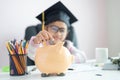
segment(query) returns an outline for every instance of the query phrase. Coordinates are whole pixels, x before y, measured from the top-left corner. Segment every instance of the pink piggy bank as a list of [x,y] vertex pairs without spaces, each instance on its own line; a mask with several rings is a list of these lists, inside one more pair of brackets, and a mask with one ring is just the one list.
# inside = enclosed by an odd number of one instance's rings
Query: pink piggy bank
[[49,45],[41,47],[39,47],[36,51],[35,59],[35,63],[36,67],[41,71],[39,72],[42,72],[41,76],[44,77],[48,76],[52,73],[54,73],[58,75],[59,76],[63,76],[65,72],[72,63],[74,58],[74,56],[70,54],[70,53],[67,48],[63,46],[64,43],[62,42],[60,42],[54,45]]

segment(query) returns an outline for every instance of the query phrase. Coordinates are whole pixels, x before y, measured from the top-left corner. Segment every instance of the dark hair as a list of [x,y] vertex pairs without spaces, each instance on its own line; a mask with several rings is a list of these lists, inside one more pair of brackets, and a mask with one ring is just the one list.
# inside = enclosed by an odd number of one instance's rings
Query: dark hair
[[73,26],[70,26],[68,29],[68,34],[66,38],[66,40],[71,40],[69,41],[73,42],[73,44],[77,49],[78,47],[77,39],[76,35],[75,30]]

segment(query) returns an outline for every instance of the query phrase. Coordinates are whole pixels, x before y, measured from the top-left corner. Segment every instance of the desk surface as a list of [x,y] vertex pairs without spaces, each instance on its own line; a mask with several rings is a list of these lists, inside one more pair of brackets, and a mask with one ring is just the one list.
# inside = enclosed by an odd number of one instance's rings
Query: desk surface
[[[114,70],[102,70],[101,67],[94,67],[92,63],[86,63],[82,64],[74,64],[69,67],[74,69],[75,70],[70,70],[66,71],[65,76],[62,77],[58,76],[42,77],[41,76],[41,72],[38,70],[31,72],[31,74],[22,76],[10,76],[8,72],[0,72],[0,80],[19,80],[17,79],[22,80],[120,80],[120,71]],[[32,69],[34,66],[30,66],[29,68],[28,66],[28,71]]]

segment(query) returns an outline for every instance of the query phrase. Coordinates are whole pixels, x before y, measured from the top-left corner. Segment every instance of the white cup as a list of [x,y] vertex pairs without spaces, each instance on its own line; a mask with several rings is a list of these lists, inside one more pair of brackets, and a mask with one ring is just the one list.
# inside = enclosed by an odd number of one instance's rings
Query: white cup
[[96,48],[95,52],[96,50],[95,54],[96,52],[96,62],[99,63],[106,63],[108,59],[108,48]]
[[120,59],[120,53],[119,51],[118,56]]

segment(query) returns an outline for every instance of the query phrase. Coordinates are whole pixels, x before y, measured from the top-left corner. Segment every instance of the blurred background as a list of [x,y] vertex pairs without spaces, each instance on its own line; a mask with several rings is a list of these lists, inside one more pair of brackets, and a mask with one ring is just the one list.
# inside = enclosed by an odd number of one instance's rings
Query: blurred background
[[[88,60],[93,59],[95,59],[95,48],[108,48],[110,57],[118,56],[118,53],[120,53],[120,9],[120,0],[61,0],[70,11],[77,17],[79,21],[73,24],[73,25],[75,28],[77,34],[79,49],[83,50],[86,53]],[[0,44],[0,67],[5,66],[9,64],[9,59],[8,52],[5,45],[5,42],[12,40],[15,38],[19,41],[24,38],[25,28],[31,25],[35,25],[39,23],[40,23],[35,17],[40,13],[58,1],[60,0],[0,0]]]

